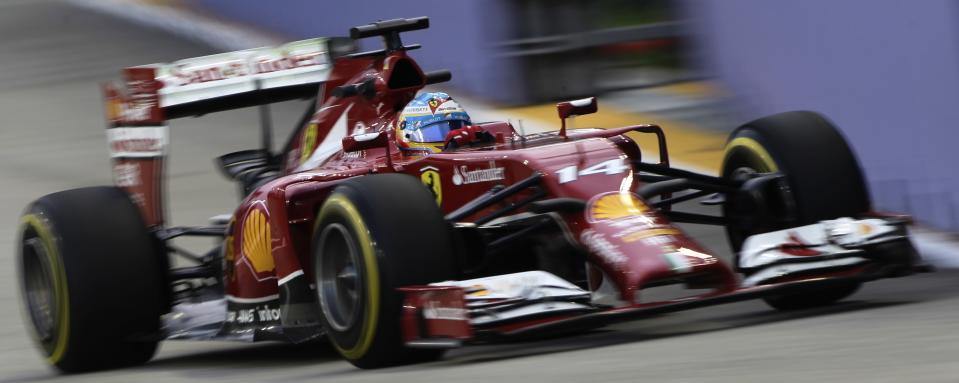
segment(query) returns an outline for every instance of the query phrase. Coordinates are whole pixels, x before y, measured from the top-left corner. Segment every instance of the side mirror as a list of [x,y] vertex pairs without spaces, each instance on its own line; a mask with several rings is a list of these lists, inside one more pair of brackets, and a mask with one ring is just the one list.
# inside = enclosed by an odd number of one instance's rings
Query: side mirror
[[343,152],[354,152],[369,149],[387,147],[389,144],[389,140],[386,133],[381,132],[371,132],[373,133],[368,133],[351,136],[348,136],[342,139]]
[[565,119],[573,116],[591,114],[597,112],[598,106],[597,108],[596,96],[582,99],[557,103],[557,110],[561,119]]
[[566,119],[574,116],[590,114],[597,112],[598,107],[596,97],[591,97],[582,99],[557,103],[557,110],[562,122],[562,124],[559,135],[566,138]]

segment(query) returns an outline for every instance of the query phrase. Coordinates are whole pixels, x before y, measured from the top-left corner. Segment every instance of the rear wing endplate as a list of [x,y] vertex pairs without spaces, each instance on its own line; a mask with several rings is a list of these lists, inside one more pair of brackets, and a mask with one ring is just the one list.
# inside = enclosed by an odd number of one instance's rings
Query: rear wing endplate
[[348,38],[314,38],[272,47],[258,48],[187,59],[169,63],[152,64],[123,69],[121,82],[104,84],[103,88],[108,126],[107,136],[113,165],[114,181],[117,186],[125,189],[142,210],[144,219],[148,225],[161,225],[163,221],[162,175],[163,159],[168,141],[167,120],[315,96],[332,71],[333,58],[355,52],[354,42]]

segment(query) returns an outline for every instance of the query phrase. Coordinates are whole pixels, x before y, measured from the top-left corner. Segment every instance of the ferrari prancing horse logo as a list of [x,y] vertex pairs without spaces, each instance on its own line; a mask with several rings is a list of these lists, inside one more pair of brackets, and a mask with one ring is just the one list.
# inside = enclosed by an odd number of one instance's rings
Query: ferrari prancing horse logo
[[428,101],[428,105],[432,114],[435,114],[437,109],[441,104],[441,103],[447,101],[434,98],[432,98]]
[[440,205],[442,201],[442,191],[440,175],[436,168],[429,166],[420,169],[422,172],[420,176],[422,182],[433,194],[437,204]]
[[316,145],[318,127],[316,123],[310,123],[304,131],[300,147],[300,164],[304,163],[308,160]]

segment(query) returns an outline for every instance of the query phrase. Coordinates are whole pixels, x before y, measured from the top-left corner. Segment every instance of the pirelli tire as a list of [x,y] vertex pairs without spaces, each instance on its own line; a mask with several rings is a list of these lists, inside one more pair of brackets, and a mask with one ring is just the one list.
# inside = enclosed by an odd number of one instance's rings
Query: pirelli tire
[[152,358],[157,347],[160,329],[160,317],[169,309],[165,277],[167,263],[144,224],[138,209],[123,190],[112,187],[91,187],[60,192],[42,197],[28,206],[21,218],[19,232],[18,272],[27,325],[42,353],[50,364],[67,373],[107,369],[142,364]]
[[396,288],[454,279],[457,275],[450,228],[429,189],[416,178],[401,173],[364,176],[347,180],[335,188],[319,209],[312,241],[315,284],[321,311],[321,320],[331,343],[344,358],[360,368],[375,368],[433,360],[442,357],[443,350],[406,348],[403,343],[400,320],[403,296]]
[[[871,204],[866,185],[856,157],[837,128],[821,115],[808,111],[794,111],[764,117],[745,124],[734,131],[727,142],[721,175],[726,178],[735,178],[743,172],[772,173],[779,172],[784,173],[787,186],[784,190],[779,201],[769,201],[768,214],[770,220],[750,221],[751,208],[738,205],[735,199],[724,204],[724,215],[732,221],[726,227],[731,247],[738,252],[746,236],[846,216],[855,217],[869,211]],[[852,282],[791,294],[769,297],[765,301],[775,308],[785,310],[806,308],[829,304],[853,294],[859,287],[859,283]],[[789,216],[787,220],[775,219]]]

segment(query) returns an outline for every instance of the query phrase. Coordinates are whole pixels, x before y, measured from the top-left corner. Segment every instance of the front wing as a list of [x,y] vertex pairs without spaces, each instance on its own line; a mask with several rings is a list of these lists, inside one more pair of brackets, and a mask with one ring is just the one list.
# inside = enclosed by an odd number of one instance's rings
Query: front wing
[[745,276],[739,287],[731,291],[713,291],[654,302],[619,302],[612,304],[598,291],[587,291],[545,271],[533,271],[461,281],[449,281],[400,289],[406,296],[402,321],[405,342],[410,347],[450,348],[470,343],[511,339],[563,330],[588,328],[665,313],[776,295],[791,294],[814,288],[900,276],[923,270],[909,241],[903,222],[879,218],[858,220],[845,218],[758,235],[749,238],[738,258],[738,266]]

